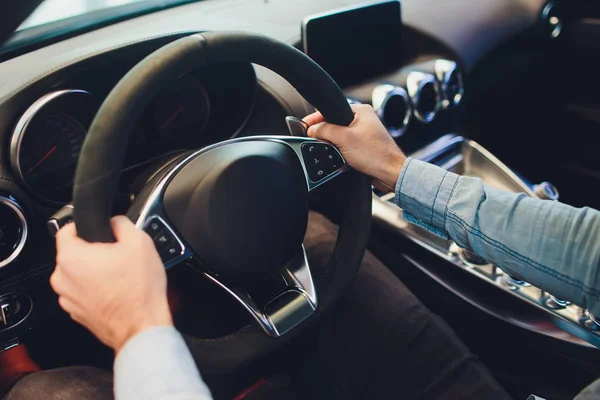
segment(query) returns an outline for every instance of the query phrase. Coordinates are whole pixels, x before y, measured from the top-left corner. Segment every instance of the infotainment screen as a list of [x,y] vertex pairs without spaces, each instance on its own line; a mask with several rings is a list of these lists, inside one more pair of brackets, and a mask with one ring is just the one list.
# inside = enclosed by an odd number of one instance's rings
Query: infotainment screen
[[305,53],[323,67],[337,82],[342,88],[394,70],[401,66],[401,41],[402,29],[400,1],[387,1],[379,3],[371,4],[310,16],[303,21],[302,28],[303,45]]

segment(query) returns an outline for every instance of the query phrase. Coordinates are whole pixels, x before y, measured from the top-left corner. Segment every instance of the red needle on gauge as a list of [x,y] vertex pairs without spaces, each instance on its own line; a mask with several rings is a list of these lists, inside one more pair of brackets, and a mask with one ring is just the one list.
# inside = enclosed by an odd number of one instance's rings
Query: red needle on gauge
[[182,106],[179,107],[173,114],[160,128],[160,130],[164,130],[167,126],[171,124],[183,110],[184,108],[183,104]]
[[57,145],[54,145],[39,161],[30,169],[29,173],[31,173],[41,164],[57,149]]

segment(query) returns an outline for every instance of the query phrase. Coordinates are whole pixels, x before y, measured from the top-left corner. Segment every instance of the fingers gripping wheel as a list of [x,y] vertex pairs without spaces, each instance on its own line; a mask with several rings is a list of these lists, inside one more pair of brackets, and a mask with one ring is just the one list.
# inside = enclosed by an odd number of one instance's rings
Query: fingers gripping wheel
[[[332,305],[350,285],[359,267],[367,242],[371,212],[370,179],[353,171],[343,181],[343,196],[333,196],[341,215],[339,236],[331,260],[318,275],[311,274],[302,244],[307,222],[307,193],[348,170],[343,159],[334,147],[305,137],[267,136],[237,139],[216,144],[183,157],[137,198],[130,215],[139,229],[144,229],[152,236],[167,268],[190,257],[202,261],[203,274],[227,291],[247,309],[267,335],[256,333],[256,328],[241,331],[220,340],[195,339],[194,345],[206,367],[229,368],[274,350],[310,324],[306,319],[314,320]],[[222,32],[189,36],[168,45],[147,57],[123,77],[106,99],[90,128],[82,149],[74,189],[74,215],[78,233],[83,239],[94,242],[114,241],[109,219],[129,134],[135,121],[147,103],[171,80],[203,65],[226,62],[251,62],[270,68],[285,78],[332,123],[349,126],[354,116],[343,94],[333,80],[316,64],[302,53],[289,46],[265,37],[240,33]],[[265,303],[258,304],[243,290],[246,286],[269,274],[279,274],[285,283],[281,292]],[[275,342],[269,336],[279,337]]]

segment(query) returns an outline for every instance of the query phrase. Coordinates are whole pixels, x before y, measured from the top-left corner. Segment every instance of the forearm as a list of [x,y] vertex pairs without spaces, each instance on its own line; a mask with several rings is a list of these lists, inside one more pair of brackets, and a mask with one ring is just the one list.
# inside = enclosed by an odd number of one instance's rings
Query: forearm
[[506,192],[483,186],[480,179],[462,177],[416,160],[409,160],[402,169],[396,189],[396,200],[409,220],[454,240],[459,246],[471,249],[479,255],[509,273],[520,277],[560,297],[590,309],[592,313],[600,314],[598,275],[600,255],[600,212],[588,208],[578,209],[557,202],[535,199],[522,194]]
[[115,383],[115,396],[116,400],[140,399],[169,400],[174,399],[207,400],[212,398],[209,390],[202,380],[191,355],[183,339],[174,327],[155,327],[144,331],[130,339],[119,352],[116,358],[114,367]]

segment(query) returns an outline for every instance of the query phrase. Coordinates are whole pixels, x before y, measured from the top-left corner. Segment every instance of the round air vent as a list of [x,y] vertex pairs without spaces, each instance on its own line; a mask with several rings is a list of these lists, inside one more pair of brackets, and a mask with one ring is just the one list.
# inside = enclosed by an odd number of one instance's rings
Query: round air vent
[[562,14],[558,5],[553,2],[549,2],[542,10],[541,18],[546,30],[548,31],[551,38],[554,39],[558,38],[561,35],[563,27],[563,21]]
[[25,217],[21,208],[12,197],[8,197],[0,196],[0,268],[10,263],[18,257],[24,246],[27,236],[27,225]]
[[418,71],[411,71],[407,77],[407,91],[413,103],[415,117],[422,122],[428,123],[434,120],[442,104],[439,84],[434,75]]
[[372,94],[372,105],[382,121],[390,133],[392,137],[397,138],[403,135],[408,127],[412,114],[412,106],[407,92],[403,88],[386,84],[375,87]]
[[464,93],[464,88],[462,75],[457,64],[452,61],[443,59],[439,59],[435,61],[434,67],[436,76],[441,85],[443,96],[442,106],[444,109],[451,105],[456,106],[460,104]]

